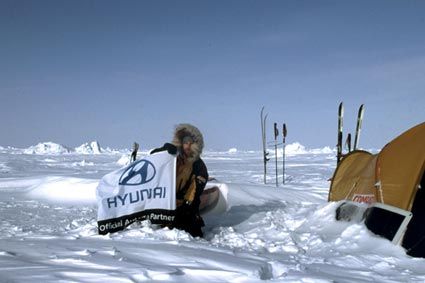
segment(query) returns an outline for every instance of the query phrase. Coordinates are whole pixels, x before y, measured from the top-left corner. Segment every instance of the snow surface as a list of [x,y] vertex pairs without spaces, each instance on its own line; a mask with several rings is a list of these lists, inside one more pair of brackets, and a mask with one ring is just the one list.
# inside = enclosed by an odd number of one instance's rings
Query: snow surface
[[263,184],[262,152],[248,151],[206,152],[203,157],[211,176],[228,185],[229,211],[221,215],[206,215],[205,239],[195,238],[182,231],[159,227],[146,222],[136,224],[122,232],[104,236],[97,235],[95,191],[98,181],[103,175],[124,165],[128,160],[129,153],[70,154],[60,150],[54,154],[26,154],[14,148],[1,148],[0,159],[0,282],[144,282],[148,281],[183,282],[425,282],[425,259],[407,257],[402,248],[372,234],[361,224],[335,221],[335,209],[339,203],[327,203],[328,181],[335,168],[334,150],[328,149],[309,150],[294,144],[294,151],[287,151],[286,184],[275,188],[274,161],[269,161],[267,185]]

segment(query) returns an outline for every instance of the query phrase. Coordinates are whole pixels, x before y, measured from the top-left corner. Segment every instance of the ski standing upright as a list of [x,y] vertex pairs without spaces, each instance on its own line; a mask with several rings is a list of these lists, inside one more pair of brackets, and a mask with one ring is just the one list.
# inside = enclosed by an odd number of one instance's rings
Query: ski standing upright
[[267,157],[269,153],[267,152],[266,145],[266,124],[267,114],[264,116],[263,117],[264,105],[261,110],[260,116],[261,120],[262,141],[263,149],[263,153],[264,171],[264,184],[266,184],[267,180],[266,181],[267,171],[267,163],[269,160]]
[[357,123],[355,137],[354,145],[353,149],[355,150],[359,147],[358,146],[360,135],[362,124],[364,113],[364,104],[362,104],[359,108],[358,112]]

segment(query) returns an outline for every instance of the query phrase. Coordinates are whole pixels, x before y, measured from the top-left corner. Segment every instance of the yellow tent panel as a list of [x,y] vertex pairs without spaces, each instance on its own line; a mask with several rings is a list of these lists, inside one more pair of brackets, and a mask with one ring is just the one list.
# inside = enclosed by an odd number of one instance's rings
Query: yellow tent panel
[[344,156],[338,165],[333,176],[328,199],[330,201],[349,200],[368,203],[375,202],[379,202],[410,211],[419,185],[423,176],[425,167],[425,122],[410,129],[386,145],[381,152],[375,155],[365,151],[354,151]]
[[377,179],[380,183],[382,192],[382,198],[381,202],[410,211],[412,206],[413,201],[424,171],[425,159],[425,123],[412,128],[385,146],[378,156],[376,175]]
[[329,194],[329,201],[337,201],[346,199],[350,200],[362,198],[364,199],[368,196],[374,198],[373,193],[374,175],[370,169],[371,164],[373,164],[372,160],[374,160],[375,156],[368,152],[364,151],[353,151],[344,157],[339,164],[332,179],[331,188]]

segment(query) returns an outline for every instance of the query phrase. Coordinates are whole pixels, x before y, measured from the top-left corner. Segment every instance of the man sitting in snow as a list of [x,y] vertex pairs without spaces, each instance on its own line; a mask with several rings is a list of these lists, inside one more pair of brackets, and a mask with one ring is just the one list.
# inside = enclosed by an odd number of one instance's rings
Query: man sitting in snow
[[176,214],[173,226],[178,229],[183,229],[195,237],[202,237],[203,233],[201,227],[205,226],[199,212],[200,197],[205,187],[208,177],[207,167],[200,157],[204,144],[203,137],[199,129],[192,125],[188,124],[180,124],[176,126],[172,143],[165,143],[163,147],[155,149],[150,154],[166,150],[171,154],[177,154],[176,185]]

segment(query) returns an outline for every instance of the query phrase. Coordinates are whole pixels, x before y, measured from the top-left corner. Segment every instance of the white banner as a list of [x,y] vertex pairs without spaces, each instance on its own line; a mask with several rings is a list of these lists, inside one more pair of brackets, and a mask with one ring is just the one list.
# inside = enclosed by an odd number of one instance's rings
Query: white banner
[[149,219],[154,223],[171,223],[174,219],[174,214],[176,199],[175,187],[176,177],[176,158],[165,151],[147,156],[123,168],[110,173],[104,176],[99,183],[96,193],[98,205],[98,229],[100,234],[104,234],[121,230],[135,221]]

